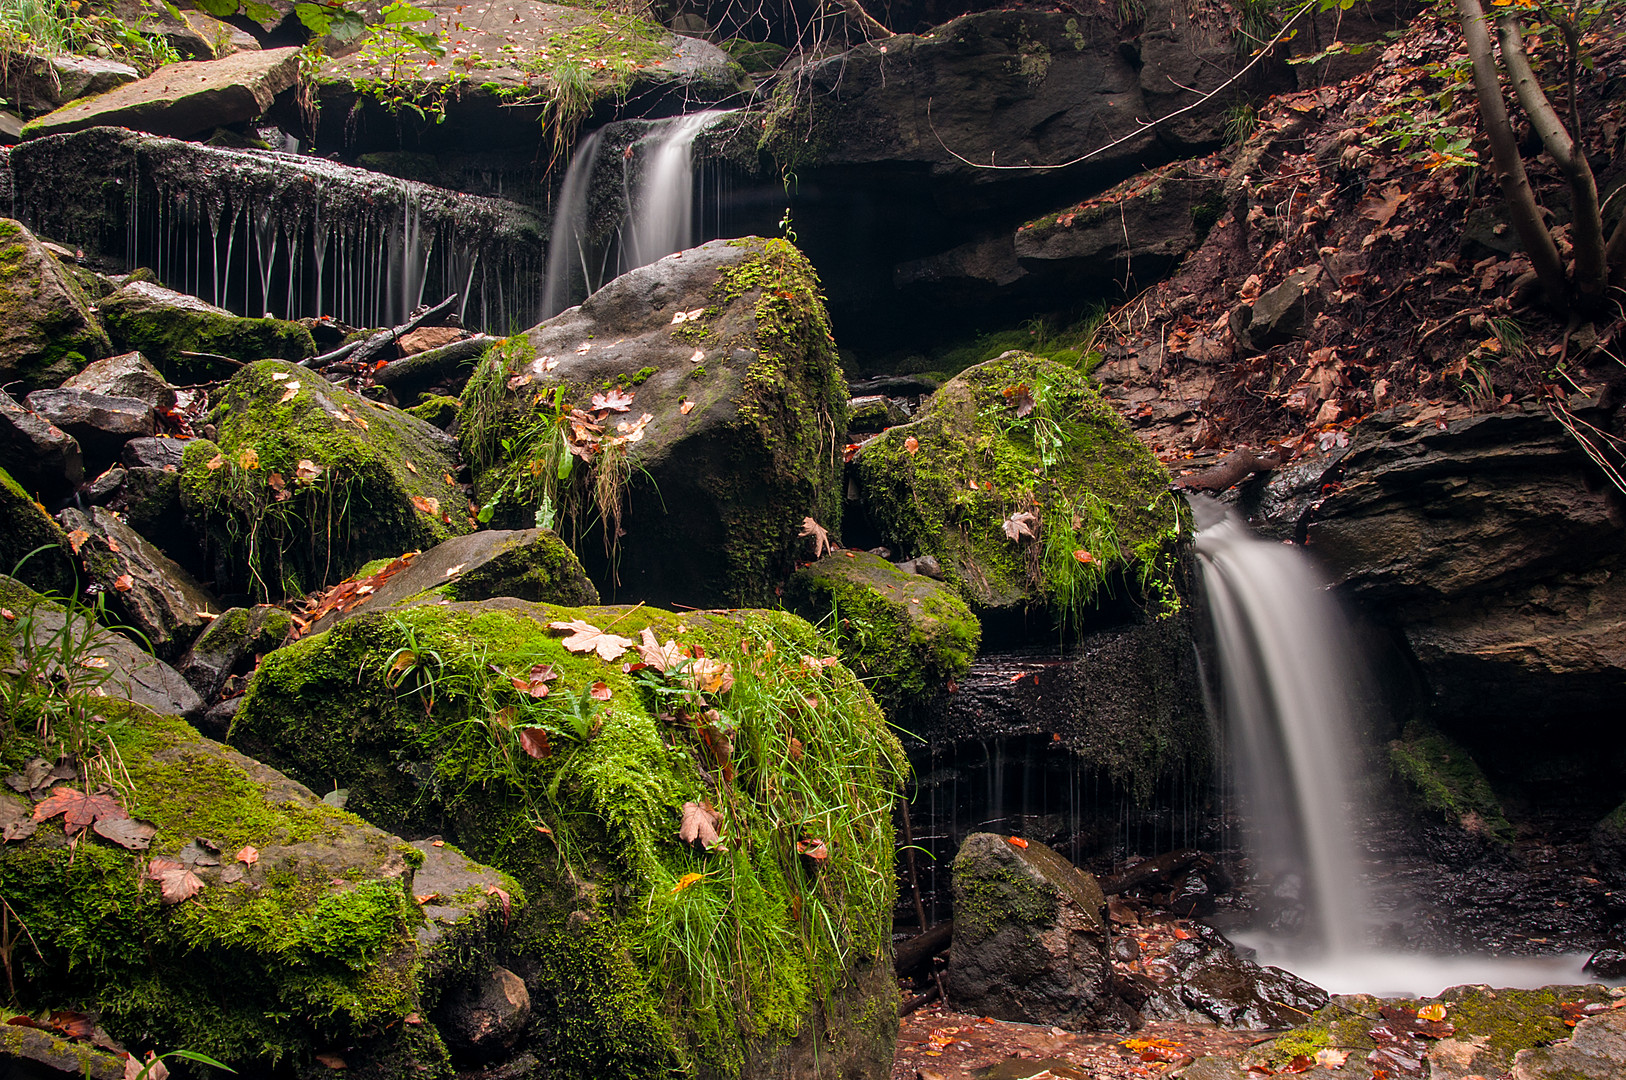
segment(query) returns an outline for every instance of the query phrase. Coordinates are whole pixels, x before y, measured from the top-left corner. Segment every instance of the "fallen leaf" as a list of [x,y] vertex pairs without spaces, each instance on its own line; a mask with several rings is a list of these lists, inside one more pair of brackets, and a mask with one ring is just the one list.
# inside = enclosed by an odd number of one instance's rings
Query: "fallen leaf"
[[245,470],[255,470],[259,468],[259,457],[254,447],[246,447],[238,455],[238,465]]
[[78,554],[82,546],[90,537],[89,531],[84,529],[73,529],[66,534],[69,541],[71,550],[74,554]]
[[48,1023],[54,1028],[68,1037],[88,1040],[94,1035],[95,1024],[91,1017],[83,1013],[73,1011],[59,1010],[50,1013]]
[[904,449],[911,455],[915,454],[919,448],[919,444],[918,439],[913,436],[908,436],[904,443]]
[[792,760],[800,760],[804,752],[803,743],[798,739],[793,737],[788,740],[788,751],[789,755]]
[[236,861],[245,865],[250,866],[254,865],[259,859],[259,852],[252,846],[244,846],[235,856]]
[[696,657],[684,672],[692,686],[699,691],[711,693],[725,693],[733,688],[734,678],[731,664],[704,657]]
[[133,577],[128,573],[119,575],[113,582],[112,586],[116,591],[123,592],[127,592],[133,590]]
[[301,459],[297,464],[295,474],[297,481],[312,482],[321,476],[322,468],[309,459]]
[[721,815],[708,803],[686,802],[682,806],[680,827],[677,835],[681,842],[692,843],[698,840],[705,848],[710,849],[719,845],[721,841],[718,829],[722,822]]
[[530,756],[537,759],[543,759],[549,756],[551,752],[551,747],[547,733],[542,728],[521,728],[518,733],[520,744],[523,750]]
[[506,381],[507,389],[511,391],[516,390],[528,384],[532,381],[532,375],[529,373],[521,373],[511,377]]
[[674,894],[683,890],[702,880],[705,875],[695,872],[691,872],[682,876],[677,883],[670,891]]
[[1095,560],[1091,553],[1082,549],[1077,549],[1072,552],[1072,556],[1079,562],[1086,565],[1092,564]]
[[103,818],[118,820],[128,816],[115,797],[104,788],[91,794],[66,786],[57,788],[33,809],[32,819],[37,822],[44,822],[60,814],[64,816],[66,832],[71,836]]
[[1315,1054],[1315,1064],[1322,1067],[1333,1069],[1342,1068],[1350,1055],[1350,1051],[1346,1050],[1330,1048],[1322,1048]]
[[1033,412],[1035,405],[1034,399],[1029,388],[1025,383],[1003,388],[1002,395],[1016,405],[1018,417],[1026,417]]
[[1391,184],[1380,193],[1367,198],[1360,204],[1360,216],[1373,221],[1380,227],[1386,226],[1401,204],[1407,197],[1398,184]]
[[225,460],[222,454],[216,453],[206,464],[206,468],[214,472],[224,466]]
[[683,400],[680,405],[680,413],[687,416],[695,407],[696,403],[691,400]]
[[1014,846],[1025,849],[1029,846],[1028,841],[1023,838],[1015,836],[1010,836],[1007,841]]
[[440,510],[438,498],[413,495],[410,500],[416,509],[431,516],[438,516]]
[[334,1070],[344,1070],[348,1068],[344,1059],[337,1054],[329,1053],[322,1053],[313,1055],[315,1061],[327,1068]]
[[419,471],[415,465],[409,460],[404,460],[404,464],[407,469],[415,475],[419,475]]
[[125,1059],[123,1080],[169,1080],[170,1075],[166,1065],[156,1057],[155,1052],[149,1051],[145,1061],[132,1054],[127,1054]]
[[631,639],[608,633],[578,618],[567,622],[559,621],[549,624],[551,629],[571,632],[562,643],[567,650],[580,653],[593,651],[603,660],[607,662],[617,659],[634,643]]
[[600,701],[610,701],[613,693],[606,683],[600,681],[593,684],[590,690],[591,697]]
[[512,904],[510,893],[494,884],[487,886],[486,895],[496,897],[500,903],[503,910],[505,929],[511,914]]
[[149,861],[146,876],[159,884],[161,892],[161,902],[166,905],[176,904],[193,897],[205,884],[183,864],[169,859],[156,858]]
[[296,397],[301,386],[300,382],[296,381],[292,381],[287,384],[283,394],[279,400],[278,404],[283,404]]
[[827,530],[816,522],[811,516],[806,516],[798,536],[803,537],[812,536],[815,540],[815,548],[814,557],[818,558],[832,549]]
[[697,364],[703,362],[705,355],[703,349],[696,349],[690,358],[690,362]]
[[558,674],[552,665],[539,663],[532,666],[526,677],[511,677],[511,683],[517,689],[536,699],[545,698],[549,692],[548,683],[557,680]]
[[146,850],[158,831],[154,824],[127,817],[116,818],[102,817],[94,822],[93,829],[99,835],[129,850]]
[[797,847],[798,853],[816,861],[824,861],[828,859],[829,852],[824,840],[817,838],[808,838],[798,842]]
[[1002,528],[1006,536],[1011,540],[1015,541],[1024,536],[1031,538],[1036,538],[1037,534],[1034,528],[1037,524],[1037,516],[1025,510],[1011,514],[1002,524]]
[[633,392],[623,392],[619,387],[608,391],[594,394],[591,400],[591,409],[605,411],[625,412],[629,410],[634,396]]
[[38,828],[38,823],[27,819],[10,822],[0,832],[0,839],[6,842],[25,840],[35,834]]

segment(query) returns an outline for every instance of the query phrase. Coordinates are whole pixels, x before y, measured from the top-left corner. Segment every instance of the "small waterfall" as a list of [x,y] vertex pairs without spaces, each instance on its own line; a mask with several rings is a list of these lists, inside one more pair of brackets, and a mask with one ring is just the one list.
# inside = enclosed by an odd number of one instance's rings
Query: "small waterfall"
[[541,315],[543,319],[550,318],[571,305],[574,292],[572,285],[578,266],[584,282],[592,281],[587,261],[587,235],[588,195],[603,133],[597,129],[585,137],[575,150],[562,185],[551,230]]
[[712,110],[681,116],[672,121],[661,134],[652,160],[646,168],[632,211],[632,262],[634,267],[649,264],[669,254],[685,249],[694,243],[694,187],[693,144],[697,135],[723,112]]
[[1351,778],[1354,681],[1349,660],[1353,647],[1340,614],[1308,559],[1294,547],[1258,539],[1235,514],[1193,499],[1200,526],[1196,543],[1215,632],[1224,723],[1232,741],[1241,796],[1250,821],[1256,862],[1279,883],[1289,888],[1288,875],[1301,874],[1312,914],[1308,930],[1330,956],[1348,955],[1364,944],[1366,903],[1349,822],[1361,818],[1354,810]]

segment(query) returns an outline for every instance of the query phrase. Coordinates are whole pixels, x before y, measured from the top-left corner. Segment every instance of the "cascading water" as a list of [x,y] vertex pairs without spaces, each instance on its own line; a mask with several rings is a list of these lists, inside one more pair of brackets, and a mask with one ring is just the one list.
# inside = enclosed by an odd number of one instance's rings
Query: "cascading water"
[[580,269],[583,282],[590,281],[592,276],[588,264],[587,225],[588,199],[592,175],[596,165],[603,134],[601,130],[588,134],[577,147],[571,160],[561,187],[551,230],[541,315],[543,319],[550,318],[571,305],[576,270]]
[[1282,883],[1297,874],[1304,884],[1310,915],[1303,932],[1258,931],[1232,936],[1258,951],[1260,961],[1286,968],[1336,993],[1435,994],[1449,986],[1471,982],[1522,988],[1593,980],[1580,971],[1587,954],[1510,957],[1385,952],[1368,941],[1368,895],[1362,880],[1353,823],[1362,820],[1360,758],[1353,748],[1357,693],[1354,637],[1308,558],[1298,548],[1258,539],[1238,516],[1210,499],[1190,499],[1199,527],[1196,545],[1214,629],[1222,717],[1255,862],[1262,874]]
[[632,261],[634,266],[646,265],[664,256],[690,247],[694,240],[694,187],[693,146],[696,136],[720,115],[722,111],[703,111],[675,118],[661,135],[652,159],[646,169],[633,209],[632,233]]

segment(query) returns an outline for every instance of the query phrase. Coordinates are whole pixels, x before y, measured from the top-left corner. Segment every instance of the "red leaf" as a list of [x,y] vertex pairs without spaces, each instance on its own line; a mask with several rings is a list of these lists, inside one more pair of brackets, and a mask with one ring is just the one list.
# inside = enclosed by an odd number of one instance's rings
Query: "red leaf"
[[94,1033],[94,1023],[88,1015],[71,1011],[56,1011],[51,1013],[49,1019],[50,1025],[71,1038],[90,1039]]
[[129,592],[133,587],[133,581],[132,577],[128,572],[117,577],[113,583],[113,588],[118,591],[123,592]]
[[593,684],[590,690],[590,694],[595,700],[604,701],[609,701],[612,696],[612,692],[605,682],[600,681]]
[[828,859],[830,853],[824,840],[815,837],[798,841],[797,848],[798,853],[816,861],[824,861]]
[[128,817],[114,796],[102,790],[88,794],[65,785],[56,789],[33,810],[33,820],[43,822],[59,814],[65,815],[65,831],[71,835],[79,832],[101,818],[116,820]]
[[593,410],[624,412],[628,411],[633,400],[633,392],[624,392],[619,389],[613,389],[608,391],[596,394],[591,398],[591,406]]
[[149,862],[146,876],[160,885],[162,904],[169,905],[179,903],[194,896],[205,884],[183,864],[169,859],[155,858]]
[[548,757],[552,751],[546,731],[539,728],[522,728],[518,733],[521,746],[524,751],[534,758],[541,759]]

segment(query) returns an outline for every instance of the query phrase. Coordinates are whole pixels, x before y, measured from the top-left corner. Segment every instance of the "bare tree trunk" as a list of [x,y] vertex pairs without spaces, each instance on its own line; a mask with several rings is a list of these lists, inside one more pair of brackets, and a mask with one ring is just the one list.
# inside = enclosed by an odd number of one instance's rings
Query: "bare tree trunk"
[[1522,26],[1514,15],[1502,15],[1497,21],[1502,63],[1509,75],[1516,97],[1549,154],[1564,173],[1571,190],[1572,213],[1571,238],[1574,250],[1574,288],[1579,300],[1590,307],[1600,302],[1607,285],[1605,249],[1597,185],[1584,150],[1566,127],[1531,68],[1524,45]]
[[1491,145],[1494,171],[1509,207],[1511,219],[1549,303],[1562,309],[1568,305],[1568,283],[1557,248],[1543,221],[1523,166],[1504,101],[1485,16],[1479,0],[1455,0],[1472,66],[1478,109]]

